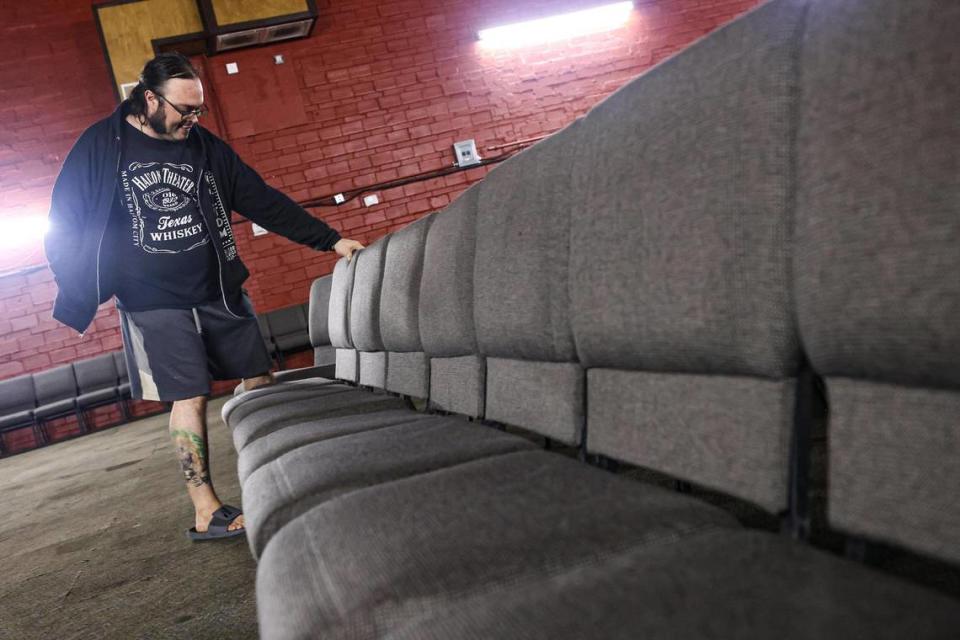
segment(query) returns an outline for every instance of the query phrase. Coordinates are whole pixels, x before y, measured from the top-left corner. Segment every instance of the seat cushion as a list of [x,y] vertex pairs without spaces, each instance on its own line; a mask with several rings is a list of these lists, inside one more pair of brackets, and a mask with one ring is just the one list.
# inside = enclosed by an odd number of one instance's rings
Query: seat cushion
[[25,410],[0,417],[0,428],[4,428],[18,426],[26,426],[33,423],[33,414],[32,410]]
[[46,404],[35,409],[34,413],[37,418],[47,418],[72,412],[75,408],[75,398],[69,398]]
[[299,447],[318,441],[391,425],[419,420],[427,416],[407,409],[396,409],[384,411],[323,419],[310,420],[289,426],[252,441],[238,455],[238,476],[242,486],[253,472],[265,464]]
[[239,452],[252,441],[289,426],[313,420],[395,409],[405,408],[403,401],[395,397],[352,389],[271,406],[248,416],[239,422],[233,421],[231,425],[235,447]]
[[[283,370],[274,373],[274,379],[277,384],[299,381],[307,381],[319,383],[333,383],[334,370],[332,365],[328,366],[317,366]],[[243,382],[239,382],[232,393],[236,396],[245,392],[243,386]]]
[[461,417],[425,416],[413,413],[415,420],[306,444],[262,466],[251,474],[243,486],[247,536],[255,556],[259,556],[270,539],[287,524],[315,506],[342,494],[482,458],[533,448],[533,444],[528,440],[487,427],[469,423]]
[[553,640],[558,638],[663,639],[776,638],[780,639],[867,638],[874,640],[955,638],[960,624],[960,602],[778,536],[754,531],[714,531],[671,545],[638,549],[556,574],[544,580],[520,582],[503,589],[470,595],[451,606],[433,609],[416,622],[406,621],[391,638],[515,638]]
[[36,405],[36,398],[33,377],[30,373],[0,381],[0,415],[9,415],[24,411],[31,411]]
[[318,393],[337,392],[351,387],[326,380],[305,379],[277,385],[264,386],[228,400],[221,409],[221,418],[228,424],[241,419],[246,415],[265,407],[302,397],[309,397]]
[[306,330],[292,334],[282,335],[274,337],[275,344],[280,351],[286,352],[309,349],[311,346],[309,340],[309,336]]
[[370,638],[472,591],[500,589],[533,576],[546,576],[620,552],[646,545],[668,545],[700,531],[738,525],[726,512],[674,492],[629,481],[554,454],[534,451],[500,455],[348,493],[320,504],[288,524],[274,536],[260,559],[257,581],[258,610],[261,626],[273,638],[336,637]]
[[77,403],[80,408],[83,408],[95,405],[103,404],[118,400],[117,391],[113,387],[80,394],[77,398]]

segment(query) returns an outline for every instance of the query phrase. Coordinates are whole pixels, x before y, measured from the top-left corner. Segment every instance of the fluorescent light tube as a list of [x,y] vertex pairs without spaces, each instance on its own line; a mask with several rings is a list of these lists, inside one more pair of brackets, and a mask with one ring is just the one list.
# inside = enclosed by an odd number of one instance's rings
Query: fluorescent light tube
[[526,46],[570,38],[614,29],[623,25],[628,19],[633,9],[633,1],[610,4],[565,14],[534,20],[481,30],[478,35],[482,46],[494,48],[509,48]]

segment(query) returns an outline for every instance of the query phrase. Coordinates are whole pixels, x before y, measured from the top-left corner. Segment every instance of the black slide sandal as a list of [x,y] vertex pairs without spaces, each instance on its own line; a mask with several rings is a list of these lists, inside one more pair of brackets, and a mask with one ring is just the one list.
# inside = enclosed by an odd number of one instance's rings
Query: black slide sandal
[[192,527],[186,532],[189,538],[194,541],[199,541],[230,538],[245,535],[245,526],[232,531],[228,530],[229,525],[243,512],[239,509],[229,505],[222,505],[212,516],[206,532],[197,532],[195,527]]

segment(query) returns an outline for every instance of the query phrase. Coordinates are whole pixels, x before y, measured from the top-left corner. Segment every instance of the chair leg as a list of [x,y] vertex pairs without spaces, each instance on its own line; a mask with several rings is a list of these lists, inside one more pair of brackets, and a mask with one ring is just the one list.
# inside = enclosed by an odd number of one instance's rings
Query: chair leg
[[131,409],[129,404],[129,400],[125,399],[121,399],[119,403],[124,422],[129,422],[131,419]]
[[41,419],[33,424],[33,431],[37,448],[43,446],[49,443],[49,439],[46,433],[44,422]]
[[80,429],[81,435],[84,435],[89,433],[85,412],[78,407],[76,410],[76,415],[78,420],[78,424]]

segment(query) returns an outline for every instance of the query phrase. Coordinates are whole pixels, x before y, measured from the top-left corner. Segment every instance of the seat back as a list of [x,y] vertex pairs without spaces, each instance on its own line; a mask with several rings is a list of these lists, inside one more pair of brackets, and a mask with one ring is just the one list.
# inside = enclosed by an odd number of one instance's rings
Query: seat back
[[272,338],[280,351],[288,352],[310,347],[307,316],[302,305],[294,305],[268,312],[266,316]]
[[361,251],[353,259],[357,262],[350,307],[350,330],[354,345],[359,353],[359,384],[380,388],[385,388],[387,361],[380,330],[380,298],[387,247],[391,236],[384,236]]
[[825,378],[830,403],[828,516],[832,525],[846,532],[907,547],[960,563],[960,505],[955,492],[960,483],[960,174],[960,105],[959,4],[929,0],[901,4],[876,0],[812,4],[803,53],[800,122],[797,248],[794,266],[799,325],[812,366]]
[[430,360],[430,405],[435,409],[459,413],[474,417],[482,417],[484,412],[485,365],[477,350],[473,298],[473,275],[476,244],[476,216],[479,185],[473,185],[442,211],[436,214],[427,233],[419,302],[419,321],[422,345]]
[[74,373],[77,383],[79,393],[82,394],[103,389],[108,389],[116,387],[118,383],[118,375],[115,358],[112,352],[73,363]]
[[350,306],[358,254],[354,254],[353,259],[341,258],[335,265],[332,276],[328,320],[328,330],[332,346],[336,349],[335,364],[336,378],[357,383],[359,376],[358,355],[354,347],[350,331]]
[[797,64],[805,1],[784,0],[768,4],[711,35],[630,83],[590,111],[583,121],[574,179],[576,202],[571,231],[570,283],[574,334],[580,361],[588,368],[587,449],[741,497],[775,513],[788,506],[788,465],[799,354],[789,289],[790,255],[788,244],[796,179],[791,154],[795,131]]
[[0,381],[0,416],[13,414],[34,409],[36,405],[36,393],[34,385],[34,377],[29,374]]
[[72,365],[68,364],[33,374],[38,407],[54,402],[77,397],[77,384]]
[[380,304],[380,331],[384,347],[387,352],[387,372],[385,388],[389,391],[419,398],[427,398],[429,394],[429,359],[424,352],[420,332],[419,307],[424,251],[428,230],[435,216],[431,214],[391,234],[386,254]]
[[577,153],[579,123],[575,123],[499,165],[481,182],[478,203],[474,298],[477,339],[480,353],[486,358],[486,418],[520,426],[572,445],[581,443],[584,420],[584,371],[577,362],[569,315],[568,272],[573,160]]
[[310,343],[314,351],[314,366],[322,366],[335,364],[335,349],[331,344],[329,329],[329,310],[332,281],[332,275],[327,275],[314,280],[311,286],[308,308],[308,326]]

